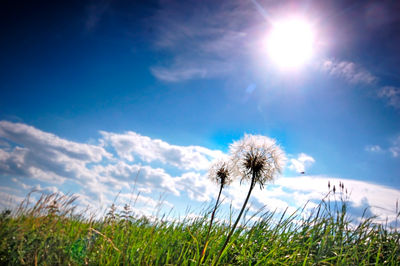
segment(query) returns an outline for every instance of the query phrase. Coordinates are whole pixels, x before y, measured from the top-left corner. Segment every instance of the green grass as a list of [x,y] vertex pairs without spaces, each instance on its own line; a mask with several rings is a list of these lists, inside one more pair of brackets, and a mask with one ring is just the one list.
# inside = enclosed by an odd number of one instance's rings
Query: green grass
[[[32,265],[197,265],[208,230],[208,217],[204,213],[203,218],[185,219],[173,222],[161,219],[151,221],[145,217],[134,218],[126,205],[122,213],[116,213],[114,206],[104,219],[96,220],[80,215],[74,214],[74,198],[55,194],[44,196],[33,207],[24,203],[17,209],[10,212],[4,210],[0,216],[0,264],[17,265],[25,264]],[[272,212],[259,212],[256,221],[251,221],[238,227],[233,236],[219,263],[223,265],[229,264],[238,265],[309,265],[313,264],[324,265],[400,265],[400,233],[384,225],[376,224],[373,217],[367,218],[356,224],[350,220],[346,212],[347,203],[334,204],[326,197],[317,208],[306,216],[302,210],[292,213],[276,214]],[[208,265],[213,263],[229,231],[229,224],[215,223],[212,228],[203,264]]]

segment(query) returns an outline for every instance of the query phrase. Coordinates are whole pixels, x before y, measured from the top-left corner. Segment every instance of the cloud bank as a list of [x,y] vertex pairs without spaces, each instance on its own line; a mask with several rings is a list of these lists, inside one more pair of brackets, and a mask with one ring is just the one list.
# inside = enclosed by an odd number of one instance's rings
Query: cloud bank
[[[3,184],[0,188],[1,202],[2,207],[10,206],[12,197],[16,202],[21,201],[26,194],[33,189],[46,193],[60,192],[64,194],[70,192],[79,196],[79,203],[97,208],[104,208],[110,205],[117,194],[125,203],[135,197],[138,204],[135,211],[141,214],[152,215],[160,195],[165,195],[164,205],[171,208],[183,203],[187,205],[209,202],[216,196],[217,189],[207,178],[207,169],[212,160],[224,154],[220,151],[198,146],[182,146],[171,144],[165,141],[144,136],[132,131],[123,133],[101,132],[98,144],[88,144],[67,140],[25,124],[0,121],[0,138],[3,143],[0,147],[0,177]],[[269,210],[294,210],[309,202],[308,206],[313,207],[327,194],[327,182],[337,186],[342,181],[351,195],[349,203],[351,214],[358,218],[367,207],[371,215],[378,215],[383,222],[387,217],[389,222],[395,221],[395,204],[400,198],[400,190],[357,180],[348,180],[331,177],[302,175],[295,177],[282,177],[262,190],[255,188],[252,200],[253,211],[265,205]],[[234,208],[240,209],[248,188],[245,183],[241,185],[238,180],[223,192],[225,206],[231,203]],[[290,160],[289,168],[301,173],[317,161],[314,158],[301,152],[297,157]],[[393,156],[398,155],[398,145],[391,148]],[[176,175],[169,173],[172,168],[182,174]],[[152,163],[158,163],[156,168]]]
[[134,154],[147,163],[154,161],[158,161],[183,169],[188,169],[203,170],[208,168],[210,160],[222,156],[222,152],[215,150],[214,151],[198,146],[180,146],[168,144],[168,143],[158,139],[152,139],[148,137],[140,135],[134,132],[127,132],[123,134],[118,134],[101,131],[104,143],[113,147],[117,153],[119,157],[128,161],[134,161]]

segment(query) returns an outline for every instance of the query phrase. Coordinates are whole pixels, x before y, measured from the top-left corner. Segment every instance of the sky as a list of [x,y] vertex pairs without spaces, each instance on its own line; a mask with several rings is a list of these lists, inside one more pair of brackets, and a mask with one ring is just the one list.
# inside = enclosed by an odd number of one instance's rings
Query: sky
[[[357,219],[367,207],[369,214],[394,224],[396,217],[396,204],[400,197],[400,4],[393,1],[263,1],[259,0],[205,1],[177,1],[173,0],[147,1],[6,1],[1,2],[0,15],[0,165],[0,208],[10,208],[16,205],[33,189],[35,198],[40,193],[72,193],[78,196],[78,204],[103,211],[115,201],[121,204],[135,201],[135,213],[152,216],[162,203],[164,210],[171,209],[172,216],[195,215],[215,200],[218,188],[208,180],[207,171],[211,162],[229,152],[229,145],[247,134],[262,135],[276,140],[288,158],[283,174],[262,190],[255,190],[251,201],[252,211],[265,205],[267,210],[294,210],[309,202],[312,208],[328,191],[328,181],[337,186],[342,181],[349,192],[350,213]],[[270,51],[273,29],[292,18],[305,22],[312,31],[312,44],[309,57],[296,67],[282,66],[283,59],[273,57],[279,53]],[[249,185],[235,182],[223,192],[223,208],[240,209]],[[305,33],[298,29],[289,41],[278,46],[299,48]],[[290,54],[289,61],[303,52]]]

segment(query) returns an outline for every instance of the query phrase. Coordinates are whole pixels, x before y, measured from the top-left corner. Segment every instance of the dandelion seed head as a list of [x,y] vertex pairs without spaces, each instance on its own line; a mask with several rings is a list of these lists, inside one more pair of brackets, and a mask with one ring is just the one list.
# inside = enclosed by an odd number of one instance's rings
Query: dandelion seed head
[[231,163],[227,161],[229,160],[223,159],[219,159],[215,161],[214,161],[211,166],[209,170],[208,176],[210,180],[219,185],[229,185],[233,180],[232,181],[232,176],[230,172],[231,170]]
[[285,155],[282,149],[277,145],[275,140],[261,135],[252,135],[246,134],[242,139],[231,144],[230,151],[231,158],[233,165],[231,174],[241,176],[242,180],[251,180],[254,174],[256,183],[262,188],[266,182],[272,181],[276,175],[282,172],[286,159]]

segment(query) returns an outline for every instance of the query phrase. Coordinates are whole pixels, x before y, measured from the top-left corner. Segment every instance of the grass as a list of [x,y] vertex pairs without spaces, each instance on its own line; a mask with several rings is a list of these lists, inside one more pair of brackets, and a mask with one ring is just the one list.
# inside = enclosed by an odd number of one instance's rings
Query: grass
[[[114,205],[105,218],[95,220],[74,212],[74,197],[52,194],[44,196],[33,206],[23,202],[18,209],[11,211],[3,211],[0,216],[0,265],[80,265],[84,264],[95,265],[196,265],[201,255],[202,249],[208,234],[208,211],[200,218],[187,218],[180,221],[168,221],[162,218],[152,221],[145,217],[136,217],[130,212],[128,204],[118,213]],[[334,196],[331,191],[313,211],[307,214],[302,209],[292,213],[277,214],[273,212],[259,212],[256,221],[248,219],[237,228],[220,259],[219,264],[248,265],[309,265],[313,264],[324,265],[400,265],[400,232],[385,225],[374,223],[374,217],[365,218],[355,225],[348,216],[346,202],[342,200],[338,203],[329,199]],[[209,234],[208,246],[202,264],[207,265],[213,264],[230,229],[229,222],[225,224],[220,222],[214,224]]]

